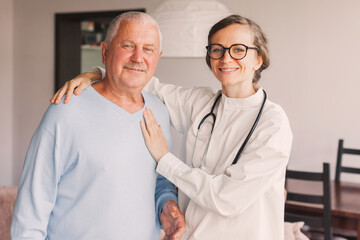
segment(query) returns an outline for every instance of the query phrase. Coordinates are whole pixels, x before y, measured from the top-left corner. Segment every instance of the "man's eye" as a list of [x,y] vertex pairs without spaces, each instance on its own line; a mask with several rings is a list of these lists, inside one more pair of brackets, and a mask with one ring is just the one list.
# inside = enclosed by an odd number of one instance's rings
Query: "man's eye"
[[128,49],[130,49],[134,48],[134,46],[129,44],[125,44],[121,47]]
[[153,53],[154,51],[154,49],[152,48],[144,48],[145,51],[149,53]]

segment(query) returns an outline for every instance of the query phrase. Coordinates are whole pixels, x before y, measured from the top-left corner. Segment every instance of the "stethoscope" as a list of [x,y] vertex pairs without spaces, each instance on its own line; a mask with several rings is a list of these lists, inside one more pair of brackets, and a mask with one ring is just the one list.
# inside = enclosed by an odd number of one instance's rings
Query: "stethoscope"
[[[265,103],[266,103],[267,97],[265,90],[263,90],[264,96],[264,98],[261,106],[257,116],[246,138],[237,153],[232,163],[232,165],[237,163],[240,157],[240,156],[256,127],[262,114]],[[203,124],[207,118],[211,117],[213,121],[210,134],[210,137],[212,133],[215,125],[216,119],[216,117],[214,113],[214,110],[216,106],[222,95],[222,93],[220,93],[220,94],[216,99],[212,106],[211,111],[202,118],[197,129],[197,132],[195,140],[194,149],[191,163],[193,168],[194,166],[194,159],[196,146],[200,129]],[[208,150],[210,142],[210,139],[209,139],[203,156],[200,165],[199,169],[205,170],[204,164],[206,155],[207,155]]]

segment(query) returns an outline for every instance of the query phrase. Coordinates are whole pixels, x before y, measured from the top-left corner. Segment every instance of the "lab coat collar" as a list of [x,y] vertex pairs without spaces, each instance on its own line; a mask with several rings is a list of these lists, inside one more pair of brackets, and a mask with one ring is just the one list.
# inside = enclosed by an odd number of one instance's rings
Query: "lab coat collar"
[[244,98],[230,98],[223,94],[222,95],[220,103],[223,105],[225,110],[237,110],[238,108],[251,107],[257,107],[261,105],[263,101],[264,97],[264,93],[263,92],[262,87],[258,86],[256,88],[256,93],[248,97]]

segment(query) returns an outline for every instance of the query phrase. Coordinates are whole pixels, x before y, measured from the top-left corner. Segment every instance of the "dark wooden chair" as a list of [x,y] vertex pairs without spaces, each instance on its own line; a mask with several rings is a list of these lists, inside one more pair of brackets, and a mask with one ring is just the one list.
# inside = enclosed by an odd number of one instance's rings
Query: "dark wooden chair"
[[297,212],[296,214],[285,211],[285,221],[292,222],[302,221],[311,228],[319,228],[323,229],[323,233],[326,240],[332,240],[331,217],[331,199],[330,176],[330,168],[329,163],[323,163],[323,172],[307,172],[301,171],[287,170],[286,175],[286,179],[292,179],[318,182],[322,182],[323,189],[323,193],[318,195],[292,192],[287,191],[287,201],[291,201],[295,202],[311,204],[319,204],[323,205],[323,212],[320,216],[315,214],[310,216],[301,212]]
[[348,167],[343,167],[342,162],[342,158],[343,154],[359,155],[360,157],[360,149],[358,149],[344,148],[344,141],[343,139],[339,139],[338,146],[337,160],[336,167],[335,181],[340,181],[340,176],[341,172],[351,173],[355,173],[360,174],[360,168]]

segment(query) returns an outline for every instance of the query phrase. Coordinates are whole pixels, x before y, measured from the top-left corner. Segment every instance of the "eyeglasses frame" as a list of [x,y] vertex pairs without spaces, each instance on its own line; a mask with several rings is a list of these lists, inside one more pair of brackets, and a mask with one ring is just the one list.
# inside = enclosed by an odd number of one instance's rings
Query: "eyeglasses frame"
[[[228,50],[230,57],[236,60],[240,60],[246,57],[247,53],[249,49],[257,50],[259,53],[259,49],[256,47],[250,47],[244,44],[234,44],[227,48],[220,44],[208,44],[210,45],[206,46],[207,52],[207,54],[211,59],[216,60],[221,59],[225,54],[226,50]],[[240,45],[244,47],[245,47],[246,51],[244,56],[241,58],[234,58],[231,54],[230,49],[234,46],[238,46],[236,45]],[[213,45],[221,46],[224,50],[220,58],[215,58],[211,57],[210,53],[209,53],[211,46],[215,46]]]

